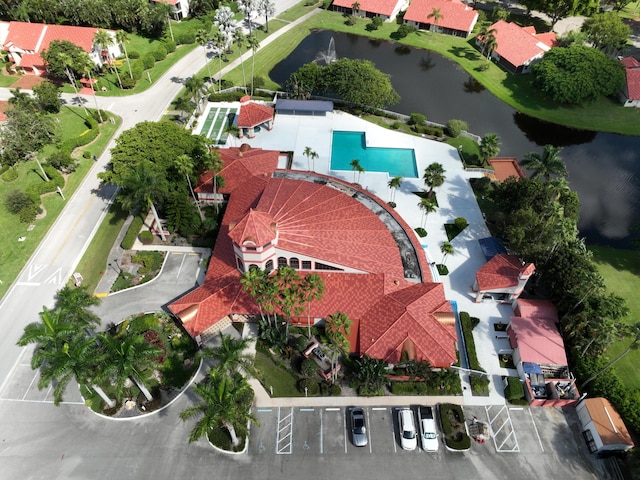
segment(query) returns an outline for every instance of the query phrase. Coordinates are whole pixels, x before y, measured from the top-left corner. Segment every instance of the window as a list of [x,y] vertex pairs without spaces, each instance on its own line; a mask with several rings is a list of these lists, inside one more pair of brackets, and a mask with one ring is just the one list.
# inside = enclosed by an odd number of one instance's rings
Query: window
[[278,257],[277,261],[278,263],[278,268],[281,268],[289,265],[288,264],[286,257]]
[[274,263],[273,265],[273,260],[268,260],[266,263],[265,268],[266,272],[271,272],[273,269]]
[[303,260],[302,263],[302,269],[305,270],[311,270],[311,261]]
[[315,262],[315,266],[316,270],[325,270],[342,271],[342,269],[328,265],[319,262]]
[[299,269],[300,267],[300,263],[298,258],[296,257],[292,257],[290,260],[290,266],[295,269]]
[[245,271],[243,262],[242,261],[240,258],[236,257],[237,268],[242,272],[244,272]]
[[257,248],[255,247],[251,247],[247,246],[244,248],[248,251],[257,251]]
[[586,430],[582,432],[582,434],[586,442],[590,452],[593,453],[597,451],[597,448],[591,432],[590,430]]
[[258,269],[259,267],[255,264],[250,264],[249,268],[250,270],[254,269]]

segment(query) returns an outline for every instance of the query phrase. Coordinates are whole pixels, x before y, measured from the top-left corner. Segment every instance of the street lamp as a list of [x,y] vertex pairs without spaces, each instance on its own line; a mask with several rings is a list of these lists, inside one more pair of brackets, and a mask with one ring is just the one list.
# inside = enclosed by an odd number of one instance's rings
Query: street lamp
[[460,158],[464,165],[464,159],[462,151],[463,150],[463,146],[461,145],[460,144],[457,148]]
[[120,274],[122,273],[122,270],[119,265],[118,260],[117,258],[113,260],[114,263],[117,268],[117,273]]

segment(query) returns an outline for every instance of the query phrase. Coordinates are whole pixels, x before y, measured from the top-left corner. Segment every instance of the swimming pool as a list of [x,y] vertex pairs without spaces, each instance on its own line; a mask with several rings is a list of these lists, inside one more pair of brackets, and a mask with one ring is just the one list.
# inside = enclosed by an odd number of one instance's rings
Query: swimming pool
[[332,144],[331,165],[331,170],[352,170],[350,163],[357,158],[365,171],[386,172],[392,177],[399,176],[413,178],[417,178],[418,176],[414,150],[407,148],[382,148],[366,146],[366,137],[364,132],[334,131]]

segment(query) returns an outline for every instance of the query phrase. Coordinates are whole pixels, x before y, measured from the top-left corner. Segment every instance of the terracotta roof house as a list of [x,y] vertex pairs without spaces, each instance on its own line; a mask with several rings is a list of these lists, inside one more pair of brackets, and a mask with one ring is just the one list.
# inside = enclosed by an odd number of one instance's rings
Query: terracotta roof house
[[[472,31],[478,19],[479,13],[472,8],[459,0],[412,0],[403,17],[404,23],[415,27],[422,30],[428,30],[450,35],[466,38]],[[436,22],[433,16],[431,16],[435,8],[440,12],[441,18]]]
[[[387,21],[393,20],[400,11],[401,7],[406,4],[403,0],[363,0],[356,2],[353,0],[334,0],[332,4],[332,10],[350,15],[368,18],[380,17]],[[354,11],[353,6],[355,2],[359,4],[358,9]]]
[[573,378],[569,375],[568,364],[563,340],[556,326],[558,320],[556,310],[552,303],[546,300],[518,299],[514,304],[514,313],[506,330],[511,347],[513,360],[519,375],[524,382],[526,398],[532,406],[561,406],[574,405],[580,398]]
[[152,2],[157,3],[164,3],[169,4],[172,8],[172,15],[175,20],[179,21],[184,18],[189,16],[189,0],[151,0]]
[[[409,226],[382,200],[356,186],[328,176],[277,169],[278,152],[253,149],[246,144],[240,147],[219,150],[224,163],[221,175],[226,179],[221,193],[228,201],[204,284],[172,303],[169,308],[194,338],[208,336],[227,326],[234,315],[253,315],[259,313],[255,301],[243,290],[239,281],[243,272],[253,267],[270,271],[287,265],[297,270],[301,276],[316,272],[322,279],[326,288],[322,299],[313,301],[309,311],[291,321],[306,326],[309,317],[314,324],[339,311],[347,314],[352,321],[351,352],[370,355],[394,364],[404,356],[421,361],[429,361],[433,367],[447,367],[456,361],[456,336],[453,311],[441,283],[432,283],[429,267],[420,245]],[[202,177],[195,191],[210,191],[211,173]],[[379,208],[371,209],[372,202]]]
[[0,44],[16,67],[28,74],[42,75],[46,70],[46,66],[40,52],[47,49],[53,40],[66,40],[80,47],[86,51],[97,67],[109,62],[121,55],[120,47],[115,40],[115,31],[106,30],[114,39],[113,44],[104,49],[98,49],[94,44],[95,33],[102,29],[87,27],[52,25],[11,21],[13,22],[0,22]]
[[591,453],[601,454],[607,452],[614,452],[627,451],[635,446],[633,441],[621,417],[610,402],[605,398],[598,397],[585,399],[577,405],[576,410],[583,429],[582,434]]
[[621,101],[625,107],[631,107],[640,108],[640,62],[633,57],[629,56],[622,59],[621,62],[624,66],[626,79],[625,84],[619,95]]
[[237,126],[239,129],[239,137],[242,138],[246,135],[249,138],[255,138],[256,127],[265,127],[270,131],[273,127],[274,115],[275,109],[260,103],[252,102],[249,96],[245,96],[240,99],[240,111],[237,120]]
[[535,266],[531,263],[524,264],[517,255],[510,255],[501,253],[494,256],[484,265],[477,271],[475,282],[472,287],[475,294],[475,302],[479,303],[485,300],[496,300],[506,303],[512,303],[522,292],[528,280],[535,271]]
[[510,177],[515,177],[516,179],[525,178],[526,176],[517,159],[512,157],[507,158],[494,158],[488,160],[489,165],[494,168],[493,178],[499,182],[503,182]]
[[[515,74],[528,72],[532,64],[540,60],[546,52],[552,48],[556,42],[555,33],[549,32],[537,34],[533,26],[523,27],[513,23],[500,20],[489,27],[489,30],[495,30],[496,48],[492,51],[491,56],[501,66],[511,73]],[[480,34],[476,39],[476,45],[482,50],[484,38]]]

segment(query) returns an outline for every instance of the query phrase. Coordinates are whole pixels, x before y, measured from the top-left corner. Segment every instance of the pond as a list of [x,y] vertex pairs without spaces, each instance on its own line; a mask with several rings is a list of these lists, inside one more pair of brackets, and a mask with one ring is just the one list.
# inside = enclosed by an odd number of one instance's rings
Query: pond
[[354,35],[320,30],[309,35],[289,57],[278,64],[270,73],[271,79],[283,86],[290,74],[302,65],[326,54],[333,37],[337,58],[347,57],[371,60],[382,71],[391,75],[393,86],[402,98],[399,103],[388,108],[406,114],[417,112],[426,115],[430,121],[444,123],[453,118],[465,120],[471,132],[482,136],[488,133],[497,133],[502,142],[500,156],[511,156],[520,159],[528,152],[541,152],[543,144],[551,144],[564,147],[561,154],[567,166],[569,184],[578,193],[581,202],[580,233],[589,244],[604,245],[621,248],[633,248],[632,240],[637,237],[633,227],[640,222],[640,210],[636,207],[640,199],[640,137],[635,137],[576,130],[541,121],[519,113],[493,96],[456,64],[437,54],[400,45],[396,43],[369,39]]

